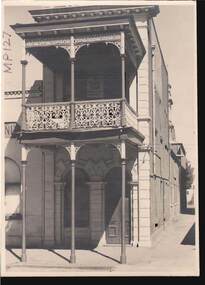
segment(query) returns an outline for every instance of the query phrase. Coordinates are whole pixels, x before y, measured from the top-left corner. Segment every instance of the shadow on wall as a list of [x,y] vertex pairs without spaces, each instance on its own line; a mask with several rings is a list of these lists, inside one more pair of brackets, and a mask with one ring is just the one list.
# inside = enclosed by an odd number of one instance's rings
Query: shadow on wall
[[[6,240],[6,245],[9,246],[21,247],[21,237],[22,219],[20,203],[21,179],[20,180],[21,172],[21,148],[18,140],[17,139],[17,134],[20,130],[21,122],[22,119],[21,114],[21,103],[20,103],[16,105],[16,108],[19,108],[19,116],[17,120],[11,122],[11,117],[5,123],[5,132],[6,146],[4,156],[5,154],[5,203],[6,207],[5,212],[6,226],[5,230]],[[29,91],[27,91],[27,103],[36,103],[42,101],[42,81],[36,80],[33,85]],[[12,97],[8,100],[13,100],[18,103],[16,100],[21,101],[21,98]],[[19,94],[19,91],[12,91],[12,95],[8,96],[15,96]],[[12,123],[16,123],[15,128],[11,128]],[[13,105],[11,102],[11,108]],[[16,174],[18,171],[18,175]]]
[[20,205],[20,194],[21,190],[20,175],[20,168],[16,161],[10,158],[6,157],[5,158],[5,195],[5,220],[6,244],[9,245],[9,244],[13,239],[13,241],[16,246],[19,242],[19,235],[21,235],[21,221],[22,219]]
[[189,230],[185,236],[181,243],[183,245],[195,245],[195,223],[194,223]]

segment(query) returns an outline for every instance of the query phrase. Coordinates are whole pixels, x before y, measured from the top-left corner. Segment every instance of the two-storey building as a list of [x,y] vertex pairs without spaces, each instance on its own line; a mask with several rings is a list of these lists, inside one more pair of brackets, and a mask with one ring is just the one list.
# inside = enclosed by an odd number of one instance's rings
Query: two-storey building
[[[170,143],[169,104],[169,84],[168,75],[153,20],[159,12],[158,6],[85,6],[43,9],[29,11],[35,22],[30,24],[18,24],[11,26],[24,44],[25,54],[19,66],[19,72],[22,72],[22,90],[18,92],[5,92],[5,109],[13,111],[5,114],[6,148],[5,152],[7,220],[6,225],[6,241],[8,246],[22,246],[22,260],[26,261],[26,247],[71,247],[71,262],[75,262],[75,248],[117,244],[121,246],[121,263],[126,263],[126,244],[133,246],[151,246],[155,234],[175,213],[171,212],[172,202],[170,160],[172,160]],[[26,71],[29,64],[26,53],[31,54],[42,63],[43,71],[42,81],[35,81],[35,69],[33,73],[34,87],[26,91]]]

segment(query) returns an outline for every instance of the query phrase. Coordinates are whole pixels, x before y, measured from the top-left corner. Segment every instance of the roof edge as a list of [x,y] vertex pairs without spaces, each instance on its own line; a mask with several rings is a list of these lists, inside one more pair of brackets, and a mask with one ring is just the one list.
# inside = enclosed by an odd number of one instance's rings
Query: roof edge
[[105,16],[121,15],[125,14],[127,15],[134,14],[138,14],[143,12],[148,13],[151,17],[155,17],[159,12],[159,6],[157,5],[101,5],[90,5],[86,6],[69,6],[53,8],[49,8],[37,10],[29,10],[29,12],[33,18],[37,22],[42,22],[46,21],[48,22],[52,20],[60,20],[69,18],[76,19],[81,19],[90,18],[98,16],[102,17]]

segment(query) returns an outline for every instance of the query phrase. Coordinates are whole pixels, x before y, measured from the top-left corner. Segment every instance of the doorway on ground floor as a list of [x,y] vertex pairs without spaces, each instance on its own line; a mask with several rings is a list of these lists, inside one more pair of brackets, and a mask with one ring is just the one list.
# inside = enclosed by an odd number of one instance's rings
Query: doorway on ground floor
[[[120,167],[115,167],[109,171],[106,177],[105,200],[105,220],[106,236],[106,240],[107,244],[121,244],[121,203],[122,181],[122,171]],[[131,235],[131,229],[130,200],[130,191],[131,185],[130,187],[131,175],[128,174],[130,173],[126,173],[126,182],[125,205],[125,240],[128,245],[130,243]]]

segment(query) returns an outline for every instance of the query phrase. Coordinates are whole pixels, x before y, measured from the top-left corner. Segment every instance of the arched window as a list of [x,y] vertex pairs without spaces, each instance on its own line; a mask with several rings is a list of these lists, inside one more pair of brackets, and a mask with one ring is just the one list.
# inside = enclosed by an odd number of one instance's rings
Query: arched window
[[17,163],[13,160],[7,157],[5,159],[5,208],[6,220],[15,219],[19,219],[21,218],[20,207],[20,200],[21,184],[20,169]]
[[[80,169],[76,169],[75,190],[75,223],[76,227],[88,227],[89,225],[89,190],[88,185],[85,183],[88,182],[88,177],[85,172]],[[71,173],[69,173],[67,179],[65,187],[64,196],[64,223],[65,227],[70,227],[71,225],[71,206],[70,208],[71,202]]]

